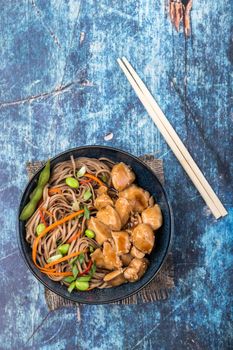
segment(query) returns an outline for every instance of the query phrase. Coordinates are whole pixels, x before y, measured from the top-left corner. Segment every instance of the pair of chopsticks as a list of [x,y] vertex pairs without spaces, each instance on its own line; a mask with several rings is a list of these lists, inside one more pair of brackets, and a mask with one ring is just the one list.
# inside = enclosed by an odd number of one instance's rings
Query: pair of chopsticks
[[157,127],[165,139],[171,149],[192,181],[216,219],[224,216],[228,214],[225,208],[211,187],[201,171],[191,156],[189,152],[168,120],[151,94],[145,85],[131,65],[125,57],[117,60],[120,66],[134,90],[140,100]]

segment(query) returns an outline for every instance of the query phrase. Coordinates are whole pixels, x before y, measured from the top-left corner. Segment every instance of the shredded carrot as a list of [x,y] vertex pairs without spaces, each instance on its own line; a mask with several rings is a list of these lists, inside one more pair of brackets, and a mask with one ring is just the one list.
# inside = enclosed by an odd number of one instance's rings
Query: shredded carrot
[[85,184],[89,183],[93,181],[93,179],[83,179],[85,180],[80,180],[80,184]]
[[57,187],[53,187],[55,188],[50,188],[48,191],[48,193],[49,195],[54,194],[62,194],[62,192],[61,188]]
[[84,177],[87,177],[93,180],[98,183],[99,183],[99,185],[103,186],[107,187],[106,186],[100,179],[93,175],[88,173],[86,173],[85,172]]
[[65,256],[50,263],[46,264],[45,263],[44,269],[47,269],[52,266],[62,262],[68,260],[81,254],[82,253],[86,252],[84,251],[78,251],[74,253],[72,253],[69,255]]
[[40,271],[43,273],[49,275],[58,277],[61,276],[71,276],[72,274],[72,272],[71,271],[61,272],[52,272],[48,271],[44,272],[46,271]]
[[48,215],[53,218],[54,218],[54,215],[48,211],[43,207],[42,206],[41,210]]
[[79,238],[80,234],[81,236],[82,231],[78,231],[76,234],[69,238],[69,241],[68,239],[67,243],[71,243],[72,242],[78,238]]
[[43,213],[42,208],[39,208],[39,213],[41,220],[46,227],[47,227],[47,226]]
[[36,263],[37,248],[40,240],[42,238],[50,231],[57,227],[58,226],[70,220],[83,213],[84,213],[84,210],[82,209],[67,216],[55,222],[49,226],[44,229],[40,234],[34,241],[32,251],[32,258],[35,265],[37,267],[40,269],[44,269]]

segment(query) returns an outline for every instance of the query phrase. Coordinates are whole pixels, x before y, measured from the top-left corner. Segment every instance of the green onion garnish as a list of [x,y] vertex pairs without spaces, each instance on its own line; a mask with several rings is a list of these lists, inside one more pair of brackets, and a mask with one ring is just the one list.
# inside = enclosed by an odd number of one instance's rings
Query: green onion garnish
[[86,172],[86,167],[84,166],[82,166],[79,170],[76,175],[78,178],[84,176],[84,175]]
[[91,277],[95,274],[96,270],[96,264],[95,261],[92,265],[91,269],[90,270],[89,274]]
[[90,217],[90,213],[89,209],[85,206],[84,207],[84,217],[87,219],[91,218]]
[[92,196],[92,194],[89,188],[88,190],[86,190],[83,197],[85,201],[91,198]]
[[47,263],[50,263],[55,261],[63,257],[63,255],[61,254],[56,254],[58,255],[51,256],[47,261]]
[[79,272],[76,264],[74,264],[72,268],[72,272],[75,279],[76,279],[77,276]]
[[63,279],[63,281],[67,283],[70,283],[74,281],[75,279],[75,277],[71,276],[69,276]]
[[73,281],[70,285],[68,289],[68,292],[71,293],[75,287],[76,285],[76,281]]
[[82,253],[77,257],[80,264],[82,264],[84,260],[84,254]]

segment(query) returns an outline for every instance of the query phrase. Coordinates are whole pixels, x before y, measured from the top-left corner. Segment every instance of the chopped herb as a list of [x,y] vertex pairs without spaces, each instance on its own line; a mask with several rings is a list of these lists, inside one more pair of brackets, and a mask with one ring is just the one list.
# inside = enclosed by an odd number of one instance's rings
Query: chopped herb
[[90,245],[89,250],[92,254],[94,252],[94,248],[95,247],[91,246]]
[[76,264],[74,264],[72,268],[72,272],[75,279],[76,279],[77,276],[79,272]]
[[82,253],[78,256],[78,260],[80,263],[81,265],[83,263],[84,259],[85,258],[83,253]]
[[91,277],[92,276],[88,275],[86,276],[82,276],[78,278],[77,277],[77,281],[80,281],[85,282],[90,281]]
[[102,181],[106,183],[107,181],[107,176],[106,175],[102,175],[101,178]]
[[78,260],[78,256],[76,257],[71,260],[70,259],[69,265],[72,265]]
[[63,279],[63,281],[67,283],[70,283],[74,281],[75,279],[75,277],[71,276],[69,276]]
[[92,194],[89,188],[88,190],[86,190],[83,197],[85,201],[91,198],[92,196]]
[[73,281],[70,285],[68,289],[68,292],[71,293],[75,287],[76,285],[76,281]]
[[95,261],[92,265],[91,270],[90,268],[89,274],[91,277],[95,274],[96,270],[96,264]]
[[91,218],[90,217],[90,213],[89,209],[85,206],[84,207],[84,217],[87,219]]
[[84,176],[84,175],[86,172],[86,167],[84,166],[82,166],[79,170],[76,175],[78,178]]

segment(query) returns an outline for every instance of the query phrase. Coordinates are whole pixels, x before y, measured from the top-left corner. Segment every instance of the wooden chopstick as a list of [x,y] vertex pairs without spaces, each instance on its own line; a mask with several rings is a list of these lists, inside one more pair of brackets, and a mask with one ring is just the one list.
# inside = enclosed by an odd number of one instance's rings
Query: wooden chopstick
[[158,128],[168,144],[185,170],[207,204],[215,217],[216,218],[227,215],[227,212],[223,205],[209,184],[179,137],[152,96],[147,88],[125,57],[117,60],[119,64],[140,100],[146,109],[148,113]]

